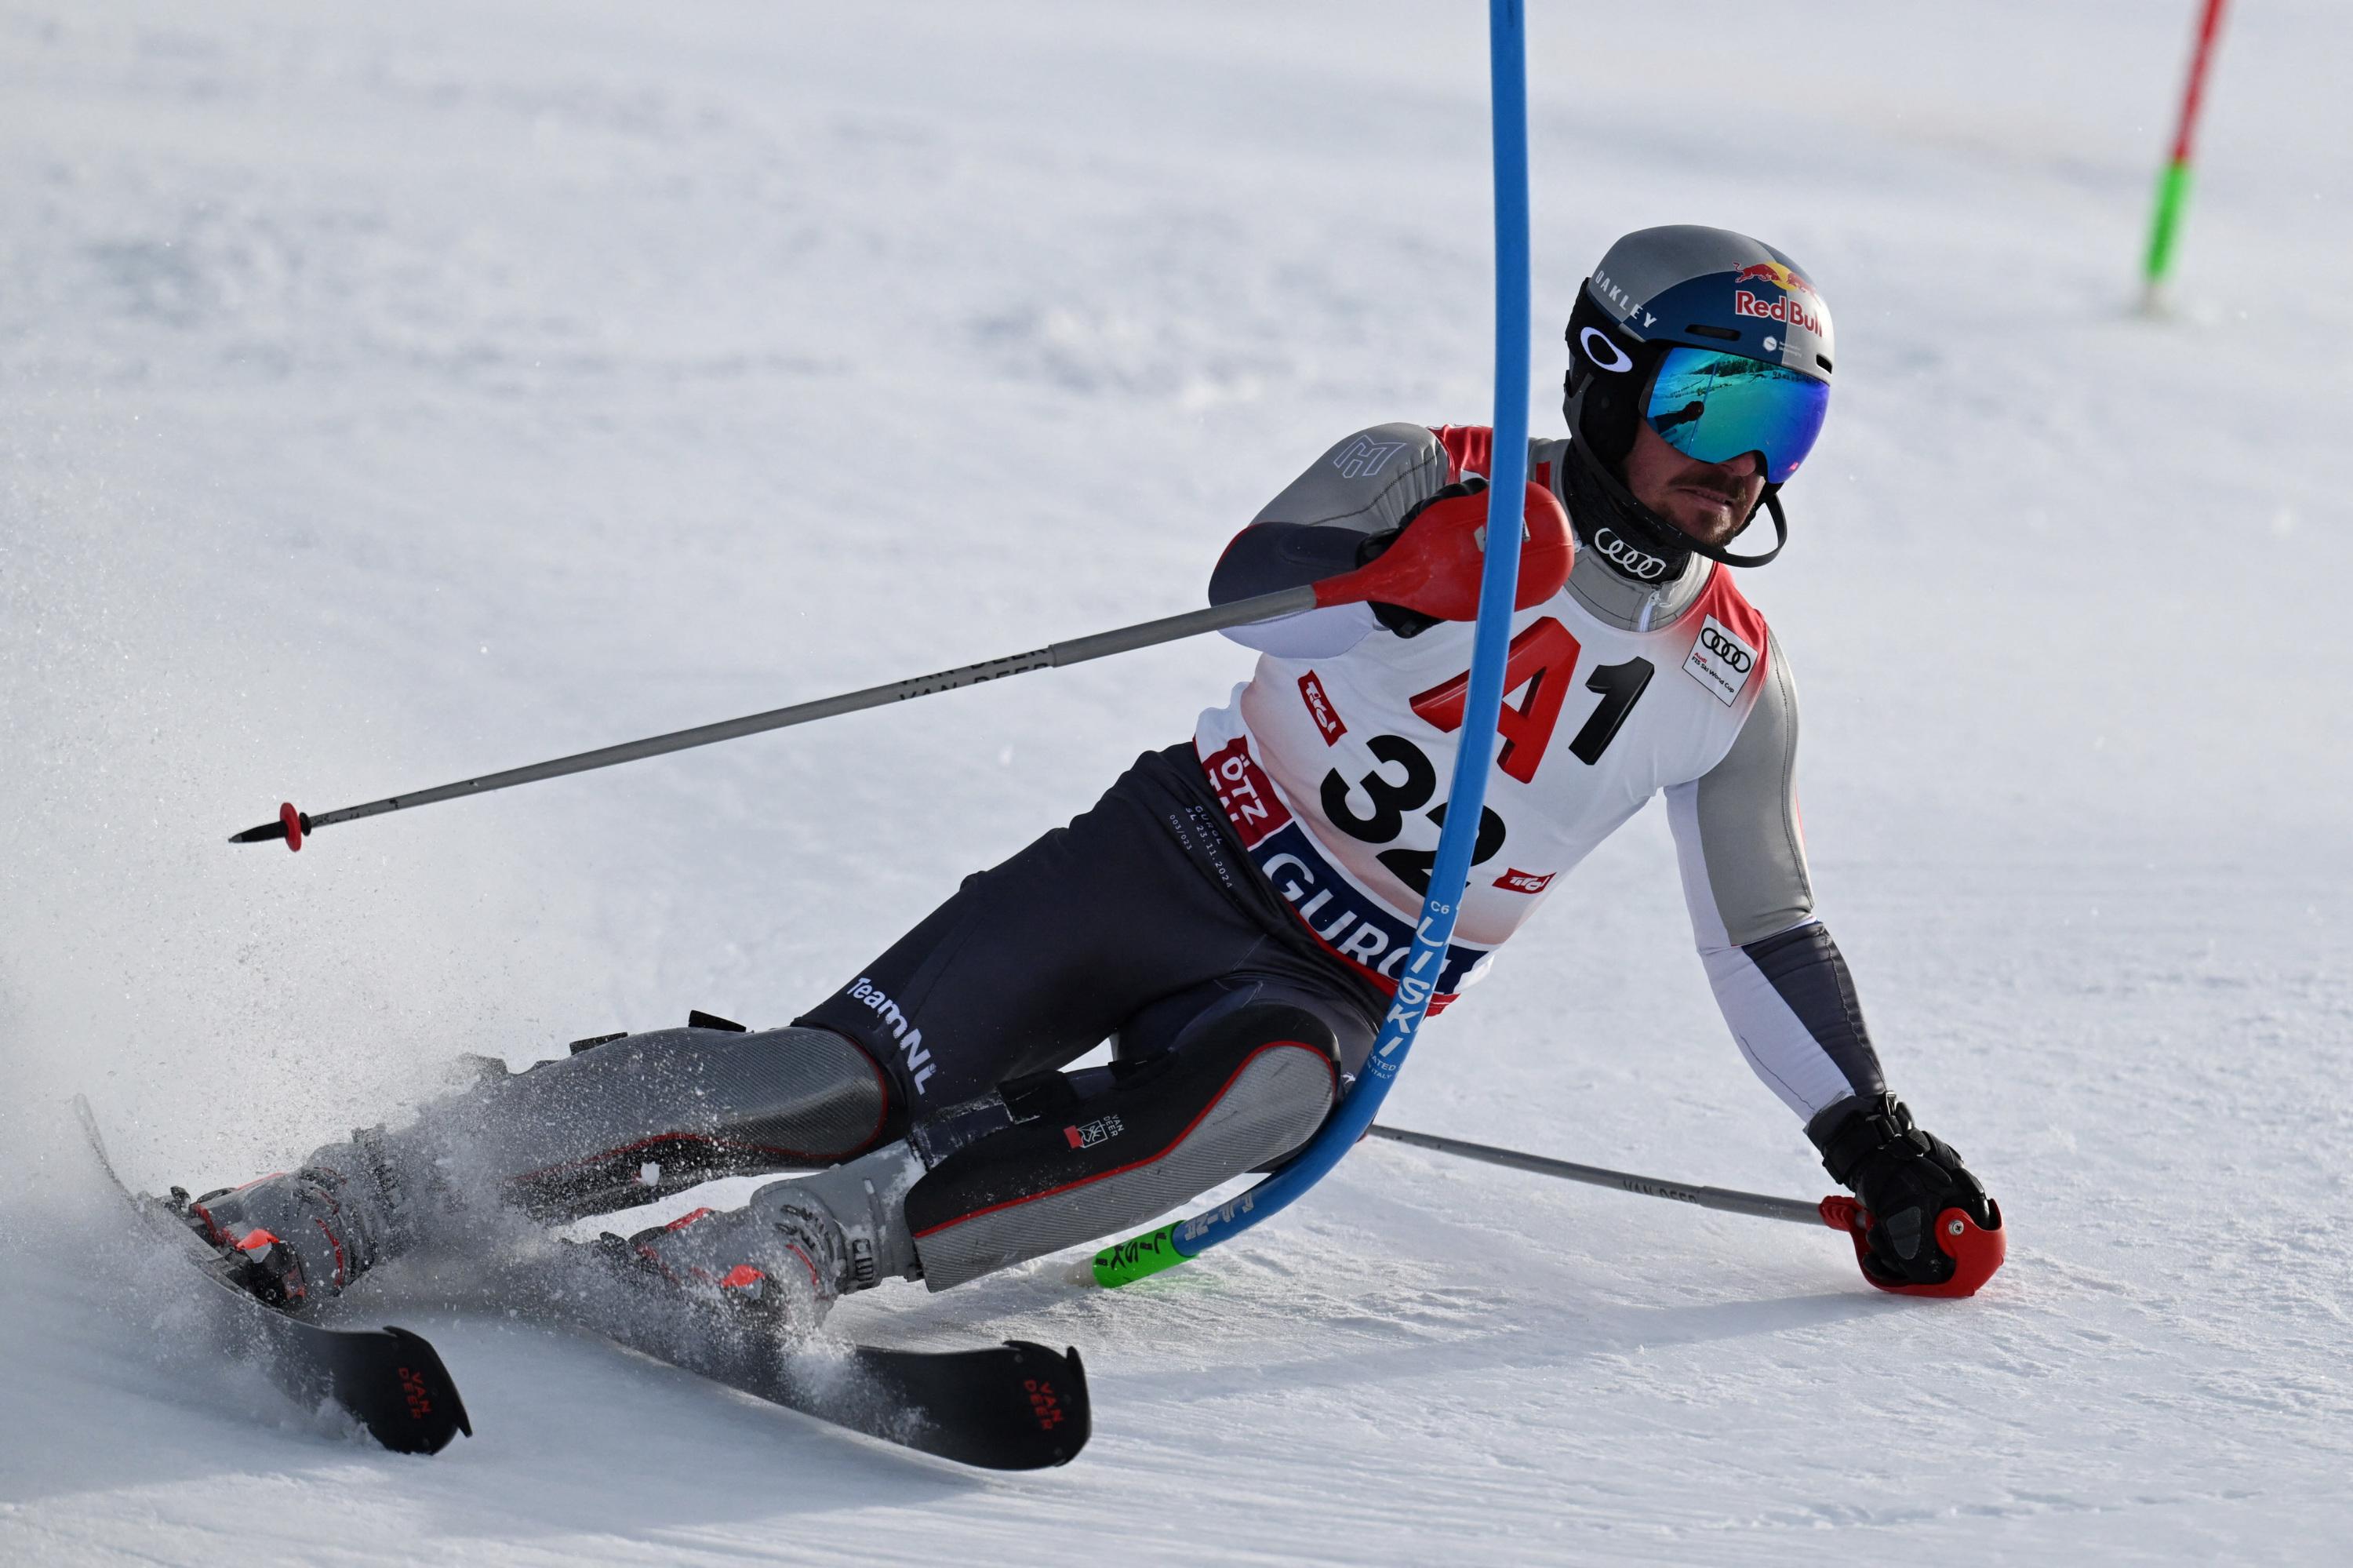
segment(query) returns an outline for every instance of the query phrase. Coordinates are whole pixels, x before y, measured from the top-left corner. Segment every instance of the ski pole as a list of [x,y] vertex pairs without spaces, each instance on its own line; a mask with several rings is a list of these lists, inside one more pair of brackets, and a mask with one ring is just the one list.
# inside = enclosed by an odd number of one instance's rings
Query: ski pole
[[1694,1206],[1848,1231],[1857,1209],[1853,1199],[1841,1195],[1828,1196],[1817,1202],[1670,1181],[1534,1155],[1377,1123],[1368,1129],[1370,1136],[1503,1167],[1685,1202]]
[[2000,1267],[2006,1255],[2006,1230],[1999,1224],[1988,1231],[1957,1207],[1944,1210],[1936,1220],[1936,1244],[1956,1261],[1954,1276],[1940,1285],[1889,1285],[1867,1266],[1872,1216],[1852,1197],[1833,1193],[1817,1202],[1653,1178],[1377,1124],[1367,1128],[1370,1136],[1503,1167],[1684,1202],[1697,1207],[1831,1228],[1851,1238],[1867,1282],[1892,1293],[1948,1298],[1971,1296]]
[[[233,844],[282,840],[298,852],[305,836],[322,827],[705,746],[1044,669],[1060,667],[1318,609],[1374,600],[1401,602],[1439,598],[1472,619],[1484,550],[1484,527],[1474,532],[1451,531],[1413,546],[1394,546],[1365,566],[1304,585],[1049,645],[1035,651],[611,746],[329,811],[310,815],[285,802],[277,819],[231,835]],[[1522,576],[1520,598],[1532,604],[1557,590],[1573,555],[1559,503],[1547,492],[1528,484],[1524,498],[1530,571]]]

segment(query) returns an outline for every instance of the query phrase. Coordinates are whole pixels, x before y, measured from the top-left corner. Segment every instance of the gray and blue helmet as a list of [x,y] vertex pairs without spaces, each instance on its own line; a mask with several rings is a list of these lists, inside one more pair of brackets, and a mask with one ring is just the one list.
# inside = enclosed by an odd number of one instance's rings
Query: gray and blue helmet
[[1692,549],[1732,565],[1760,565],[1778,551],[1742,557],[1694,540],[1636,502],[1623,488],[1622,465],[1642,422],[1672,447],[1704,462],[1728,462],[1755,451],[1767,482],[1761,503],[1786,540],[1777,493],[1811,450],[1826,416],[1836,347],[1830,309],[1799,266],[1784,251],[1733,231],[1696,226],[1668,226],[1635,231],[1614,243],[1583,284],[1566,334],[1571,355],[1564,408],[1595,495],[1638,534],[1679,562]]

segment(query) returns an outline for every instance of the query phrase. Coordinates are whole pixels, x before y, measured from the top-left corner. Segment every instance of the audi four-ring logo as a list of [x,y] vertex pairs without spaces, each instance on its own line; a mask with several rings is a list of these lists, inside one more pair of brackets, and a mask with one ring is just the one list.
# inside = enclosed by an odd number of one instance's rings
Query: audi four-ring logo
[[1710,626],[1703,630],[1700,641],[1702,647],[1737,672],[1746,673],[1753,666],[1754,658],[1750,652]]
[[1638,549],[1605,527],[1597,532],[1595,543],[1605,557],[1618,564],[1635,576],[1646,579],[1656,577],[1663,573],[1667,564],[1663,559]]

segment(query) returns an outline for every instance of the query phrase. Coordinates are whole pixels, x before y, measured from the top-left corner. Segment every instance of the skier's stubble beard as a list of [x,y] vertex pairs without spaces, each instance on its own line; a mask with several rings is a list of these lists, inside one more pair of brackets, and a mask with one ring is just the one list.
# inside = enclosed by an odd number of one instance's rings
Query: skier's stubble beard
[[1624,462],[1626,488],[1646,507],[1702,544],[1721,548],[1736,535],[1758,505],[1765,485],[1761,459],[1752,452],[1723,463],[1702,462],[1674,450],[1644,422],[1637,422],[1634,442]]

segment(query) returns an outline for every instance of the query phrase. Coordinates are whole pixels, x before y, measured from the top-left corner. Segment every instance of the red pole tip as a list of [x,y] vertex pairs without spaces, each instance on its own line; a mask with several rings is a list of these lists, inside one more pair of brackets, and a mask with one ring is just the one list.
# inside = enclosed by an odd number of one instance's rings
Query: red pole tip
[[280,820],[283,827],[290,852],[299,852],[302,842],[304,823],[302,815],[291,802],[283,802],[280,809]]

